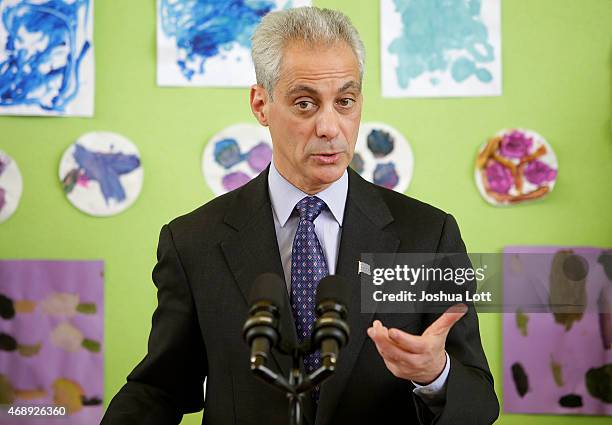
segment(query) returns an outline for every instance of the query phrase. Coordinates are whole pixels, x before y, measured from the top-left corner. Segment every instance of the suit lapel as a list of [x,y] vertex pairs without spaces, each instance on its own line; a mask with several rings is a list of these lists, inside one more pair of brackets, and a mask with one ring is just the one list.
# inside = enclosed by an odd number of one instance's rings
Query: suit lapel
[[327,425],[351,374],[354,365],[367,335],[366,330],[372,324],[373,313],[361,313],[361,287],[360,278],[357,273],[358,261],[363,253],[395,253],[399,245],[398,237],[390,230],[385,228],[393,221],[393,217],[375,187],[361,178],[357,173],[349,169],[349,190],[343,223],[336,274],[343,276],[354,289],[349,303],[348,324],[350,328],[349,344],[341,351],[337,369],[330,381],[322,384],[315,425]]
[[[257,276],[266,272],[271,272],[276,274],[284,280],[284,272],[282,267],[268,190],[268,169],[243,187],[228,211],[225,222],[237,231],[235,236],[221,243],[226,260],[239,287],[245,301],[247,305],[252,284]],[[292,347],[297,344],[297,335],[289,300],[289,296],[286,292],[285,306],[280,313],[280,331],[282,338],[281,344]],[[272,350],[272,357],[279,371],[287,379],[292,366],[292,361],[290,356],[282,354],[276,350]],[[309,424],[314,424],[314,406],[310,397],[304,397],[304,414]]]
[[[242,188],[225,218],[225,222],[236,229],[237,233],[231,238],[221,243],[222,251],[247,304],[252,285],[256,277],[265,272],[271,272],[276,274],[284,280],[284,275],[274,225],[271,206],[268,193],[267,178],[267,170]],[[285,306],[281,313],[280,333],[286,341],[292,343],[297,339],[292,317],[288,295],[286,294]],[[288,376],[291,365],[291,359],[273,351],[273,357],[284,375]]]

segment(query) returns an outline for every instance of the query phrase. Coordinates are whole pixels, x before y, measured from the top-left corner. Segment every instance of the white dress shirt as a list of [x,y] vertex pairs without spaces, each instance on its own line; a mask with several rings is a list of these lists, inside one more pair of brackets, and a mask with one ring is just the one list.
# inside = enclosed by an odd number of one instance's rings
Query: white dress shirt
[[[291,258],[293,242],[299,221],[299,216],[295,209],[295,205],[306,196],[310,196],[294,186],[280,174],[274,164],[274,158],[271,162],[268,178],[268,187],[272,206],[275,230],[287,289],[290,294],[291,276]],[[335,273],[345,206],[348,192],[348,174],[346,170],[341,177],[324,190],[315,195],[324,201],[328,208],[324,208],[314,221],[315,231],[324,253],[330,275]],[[439,377],[430,384],[423,386],[413,383],[416,387],[413,391],[423,399],[434,413],[443,407],[445,400],[445,392],[446,382],[450,369],[450,358],[446,353],[446,365]]]

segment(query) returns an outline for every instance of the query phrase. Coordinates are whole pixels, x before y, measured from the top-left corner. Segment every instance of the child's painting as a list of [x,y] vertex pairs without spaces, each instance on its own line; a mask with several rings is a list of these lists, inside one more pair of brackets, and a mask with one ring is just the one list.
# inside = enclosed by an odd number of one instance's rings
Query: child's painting
[[500,0],[381,0],[381,73],[383,97],[445,97],[468,96],[500,96],[502,91],[501,64],[501,13]]
[[504,410],[509,413],[591,415],[612,415],[612,250],[592,247],[537,247],[520,246],[504,248],[504,290],[511,293],[522,285],[529,285],[531,291],[542,292],[547,309],[538,308],[532,303],[523,307],[517,306],[516,311],[504,314],[503,324]]
[[93,15],[94,4],[93,0],[48,0],[44,1],[4,0],[0,2],[0,114],[19,115],[92,116],[94,107],[94,84]]
[[159,86],[204,86],[247,87],[255,83],[255,74],[251,56],[251,36],[264,15],[275,10],[310,5],[310,0],[259,0],[255,1],[215,0],[157,0],[157,81]]
[[16,212],[23,190],[23,182],[21,174],[16,162],[7,154],[0,150],[0,224],[8,219]]
[[534,201],[545,197],[552,191],[555,185],[559,168],[556,156],[550,144],[540,135],[534,131],[520,128],[502,130],[480,147],[475,166],[475,179],[477,187],[482,197],[489,203],[496,206],[505,206]]
[[[103,413],[104,319],[104,266],[102,261],[64,261],[0,260],[0,405],[0,424],[12,425],[19,424],[31,425],[45,423],[68,425],[98,425]],[[32,414],[16,416],[9,407],[33,407],[44,408],[47,418]]]
[[138,149],[130,140],[119,134],[110,132],[91,132],[83,135],[65,151],[60,164],[59,175],[64,192],[72,204],[81,211],[94,216],[111,216],[122,212],[131,206],[139,196],[143,182],[143,170]]
[[224,129],[213,136],[205,147],[202,158],[202,171],[206,182],[216,196],[230,191],[242,186],[256,176],[266,168],[272,159],[272,147],[270,134],[266,128],[259,125],[247,124],[235,124]]
[[368,181],[404,194],[411,180],[414,167],[414,158],[410,144],[398,130],[384,123],[368,122],[361,124],[353,158],[350,166]]

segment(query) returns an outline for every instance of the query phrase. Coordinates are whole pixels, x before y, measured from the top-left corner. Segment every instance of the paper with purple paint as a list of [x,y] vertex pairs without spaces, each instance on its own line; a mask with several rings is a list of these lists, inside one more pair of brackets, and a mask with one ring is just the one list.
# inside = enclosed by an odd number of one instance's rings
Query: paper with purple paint
[[403,193],[407,190],[412,177],[414,166],[414,158],[410,144],[406,138],[395,128],[387,124],[376,122],[361,123],[356,143],[354,155],[350,165],[358,173],[367,180],[378,185]]
[[202,171],[205,181],[217,196],[235,189],[245,184],[265,169],[271,161],[272,155],[272,146],[270,134],[266,128],[258,125],[248,124],[235,124],[224,129],[213,136],[206,145],[202,158]]
[[575,300],[574,305],[584,305],[583,309],[560,310],[544,313],[527,312],[520,308],[514,313],[505,313],[503,319],[503,399],[504,411],[512,413],[525,413],[585,415],[612,415],[612,251],[608,248],[584,247],[546,247],[512,246],[504,248],[504,287],[507,292],[512,288],[527,284],[541,287],[546,299],[552,304],[561,294],[565,300]]
[[544,137],[532,130],[520,128],[509,128],[500,131],[480,146],[475,163],[474,174],[476,185],[482,197],[489,203],[496,206],[507,206],[536,201],[548,196],[554,188],[557,180],[559,167],[556,155],[552,147]]
[[0,410],[0,424],[12,425],[16,423],[27,425],[50,423],[61,425],[89,425],[98,424],[103,413],[104,319],[104,266],[102,261],[76,261],[0,260],[0,403],[9,406],[63,406],[68,414],[62,417],[47,418],[22,416],[18,418],[7,414],[7,409]]

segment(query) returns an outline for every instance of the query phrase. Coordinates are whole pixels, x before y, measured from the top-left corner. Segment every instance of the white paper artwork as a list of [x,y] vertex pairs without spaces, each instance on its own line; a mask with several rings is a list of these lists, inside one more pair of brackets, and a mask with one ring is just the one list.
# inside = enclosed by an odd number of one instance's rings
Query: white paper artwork
[[19,204],[23,189],[23,180],[19,169],[15,161],[6,153],[0,150],[0,223],[6,221],[16,210]]
[[6,0],[0,2],[0,115],[61,116],[93,116],[94,108],[94,85],[93,18],[94,0],[51,0],[43,1]]
[[498,96],[502,94],[501,51],[501,9],[499,0],[381,0],[381,63],[382,91],[384,97],[448,97],[471,96]]
[[361,124],[353,158],[350,166],[367,180],[376,184],[401,193],[405,192],[409,185],[412,177],[414,166],[414,158],[410,144],[398,130],[384,123],[368,122]]
[[264,0],[239,2],[227,0],[157,0],[157,82],[159,86],[202,86],[247,87],[255,83],[254,67],[250,56],[252,34],[264,15],[271,11],[292,7],[307,6],[312,2],[308,0]]
[[245,184],[267,167],[272,157],[272,146],[271,139],[268,129],[259,125],[247,124],[235,124],[224,129],[213,136],[205,147],[201,161],[203,174],[206,182],[216,196],[235,189]]
[[112,132],[91,132],[83,135],[65,151],[60,163],[59,176],[65,193],[72,204],[81,211],[94,216],[109,216],[118,214],[132,205],[136,200],[141,192],[144,174],[138,149],[132,142],[123,136]]

